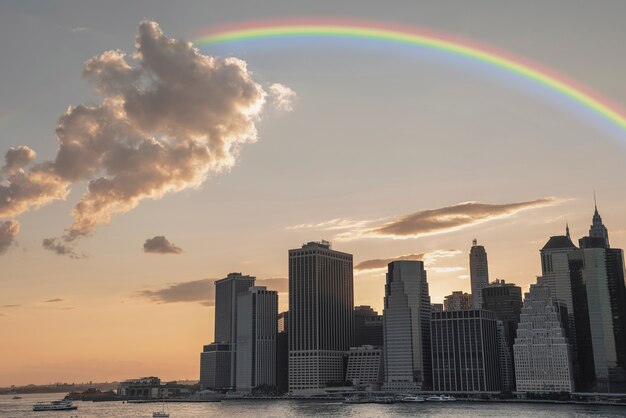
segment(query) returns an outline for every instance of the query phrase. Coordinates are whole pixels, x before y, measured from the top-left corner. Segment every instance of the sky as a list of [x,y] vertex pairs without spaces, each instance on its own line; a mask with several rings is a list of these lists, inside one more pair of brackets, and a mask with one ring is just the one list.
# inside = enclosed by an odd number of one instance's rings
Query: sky
[[304,18],[358,19],[426,29],[483,44],[550,68],[626,109],[625,4],[621,1],[583,2],[451,1],[423,2],[206,1],[181,2],[0,1],[0,154],[0,290],[0,385],[117,380],[153,374],[167,380],[199,378],[199,351],[213,339],[213,281],[235,271],[257,276],[257,283],[279,291],[281,311],[287,309],[287,251],[312,240],[329,239],[335,249],[354,254],[355,304],[370,305],[382,313],[385,263],[397,258],[424,259],[433,303],[455,290],[470,291],[468,255],[474,237],[488,250],[490,280],[503,279],[527,289],[540,273],[539,250],[551,235],[563,234],[568,221],[574,241],[587,234],[592,217],[594,192],[613,247],[626,247],[625,180],[626,132],[583,107],[527,80],[467,59],[418,48],[373,41],[306,39],[251,40],[192,47],[188,43],[216,27],[254,20]]

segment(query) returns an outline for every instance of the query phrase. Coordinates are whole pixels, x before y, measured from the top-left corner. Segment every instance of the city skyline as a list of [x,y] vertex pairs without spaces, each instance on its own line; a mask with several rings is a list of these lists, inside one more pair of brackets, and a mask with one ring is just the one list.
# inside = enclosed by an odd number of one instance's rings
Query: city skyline
[[[11,337],[0,349],[0,385],[118,379],[153,374],[168,380],[198,377],[198,350],[215,339],[215,282],[233,271],[256,277],[255,285],[278,292],[278,312],[288,310],[288,250],[314,240],[330,240],[337,250],[354,255],[354,303],[383,313],[387,263],[406,260],[423,260],[431,303],[442,303],[453,291],[471,292],[468,256],[474,238],[489,254],[489,282],[499,279],[518,285],[524,294],[543,271],[539,251],[551,236],[564,235],[567,224],[573,242],[587,235],[594,211],[594,193],[613,248],[626,248],[626,180],[621,174],[626,134],[592,111],[524,78],[457,55],[372,39],[244,39],[214,44],[202,40],[210,33],[251,21],[299,22],[314,17],[319,21],[364,22],[466,40],[553,70],[626,108],[626,52],[622,44],[624,4],[572,5],[565,1],[542,5],[477,1],[472,7],[431,2],[387,8],[373,2],[330,5],[191,1],[183,8],[140,1],[132,5],[23,2],[0,4],[0,158],[0,217],[0,333]],[[210,73],[229,78],[241,89],[225,92],[210,83],[185,84],[183,98],[195,97],[192,105],[166,88],[160,92],[168,98],[155,107],[136,98],[148,74],[160,73],[154,90],[177,79],[179,68],[167,72],[184,57]],[[79,121],[85,116],[107,135],[97,114],[119,124],[119,97],[124,99],[127,127],[97,159],[72,147],[87,135]],[[179,140],[189,147],[165,147],[154,161],[127,144],[153,145],[152,137],[162,144]],[[177,43],[186,52],[170,63],[158,45],[180,39],[195,42],[196,51]],[[45,180],[45,191],[26,188],[38,174]],[[214,124],[223,127],[224,136],[213,132]],[[210,130],[208,145],[198,138]],[[604,232],[595,226],[591,239]]]

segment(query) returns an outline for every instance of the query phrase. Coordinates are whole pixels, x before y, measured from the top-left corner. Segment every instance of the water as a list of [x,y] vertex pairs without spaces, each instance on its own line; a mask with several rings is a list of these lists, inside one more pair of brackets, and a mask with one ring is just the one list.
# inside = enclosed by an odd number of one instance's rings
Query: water
[[[531,417],[535,418],[588,417],[626,417],[626,407],[580,405],[477,403],[456,402],[448,403],[397,404],[387,405],[368,404],[346,405],[336,402],[286,401],[255,401],[231,400],[218,403],[171,403],[165,405],[172,418],[207,417],[226,417],[230,418],[243,417],[330,417],[334,418],[353,417],[357,418],[392,417],[443,417],[447,418],[466,417],[505,417],[510,418]],[[36,394],[34,395],[21,395],[23,399],[13,400],[11,395],[0,395],[0,416],[13,418],[32,417],[65,417],[93,417],[122,418],[151,417],[154,411],[160,410],[162,404],[129,404],[118,402],[74,402],[79,408],[74,411],[42,412],[32,412],[32,406],[35,402],[61,399],[66,394]]]

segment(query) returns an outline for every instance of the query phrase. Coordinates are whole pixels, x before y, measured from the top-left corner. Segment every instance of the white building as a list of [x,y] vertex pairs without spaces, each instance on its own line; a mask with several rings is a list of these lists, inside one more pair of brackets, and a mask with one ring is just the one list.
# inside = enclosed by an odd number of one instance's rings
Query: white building
[[566,321],[558,302],[551,296],[549,287],[540,284],[533,284],[526,295],[521,314],[514,346],[514,355],[516,386],[518,392],[573,392],[573,375],[570,350],[564,327]]
[[377,347],[370,345],[363,345],[365,346],[353,347],[347,352],[348,358],[346,376],[346,380],[352,382],[353,386],[358,387],[364,387],[371,390],[378,390],[383,380],[383,351],[381,347]]
[[236,385],[237,391],[247,392],[260,385],[276,386],[277,382],[277,354],[276,350],[277,332],[278,297],[277,291],[272,291],[260,286],[252,286],[247,292],[238,294],[237,309],[237,344],[236,359],[237,363],[236,376]]
[[487,254],[484,247],[482,245],[478,245],[475,238],[469,255],[470,275],[473,309],[482,309],[482,288],[486,287],[489,283],[488,264]]
[[382,389],[391,391],[400,390],[416,391],[430,388],[432,383],[430,341],[430,323],[431,307],[427,281],[423,261],[404,261],[389,262],[386,280],[383,317],[384,331],[384,359],[385,381]]

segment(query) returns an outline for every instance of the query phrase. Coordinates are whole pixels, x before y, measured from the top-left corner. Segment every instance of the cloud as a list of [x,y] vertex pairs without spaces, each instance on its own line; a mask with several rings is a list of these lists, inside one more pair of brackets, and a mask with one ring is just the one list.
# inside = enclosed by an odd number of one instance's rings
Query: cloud
[[286,111],[288,112],[293,110],[293,102],[296,97],[296,92],[288,87],[278,83],[274,83],[268,87],[273,106],[278,110]]
[[501,204],[489,204],[478,202],[465,202],[441,208],[424,210],[390,220],[377,225],[351,229],[336,236],[337,240],[350,240],[366,238],[383,238],[402,239],[413,238],[456,231],[465,228],[497,219],[507,218],[521,211],[557,204],[560,200],[553,198],[543,198],[525,202]]
[[15,148],[11,148],[6,152],[5,157],[5,165],[1,170],[8,173],[13,173],[25,167],[33,161],[36,157],[35,151],[30,148],[26,146],[20,146]]
[[23,306],[19,304],[6,304],[8,305],[4,305],[0,306],[0,308],[15,308]]
[[390,262],[402,260],[413,260],[424,261],[425,266],[431,270],[436,269],[450,269],[450,267],[431,267],[438,259],[457,256],[463,252],[453,249],[448,249],[446,250],[437,250],[425,253],[403,255],[389,258],[365,260],[355,265],[354,269],[358,271],[381,269],[385,269]]
[[108,224],[114,215],[129,212],[145,199],[158,199],[166,194],[200,186],[210,174],[223,172],[234,166],[241,146],[257,140],[257,125],[268,94],[282,98],[279,103],[288,103],[290,89],[271,89],[269,94],[254,80],[244,61],[234,58],[222,58],[203,55],[188,42],[166,37],[156,22],[143,20],[139,26],[135,44],[136,48],[130,60],[123,51],[107,51],[86,61],[83,70],[83,76],[101,97],[101,103],[72,106],[60,117],[56,131],[59,147],[56,157],[51,161],[35,164],[26,171],[21,169],[35,156],[24,148],[9,150],[6,156],[8,178],[0,180],[0,218],[17,216],[55,200],[65,200],[73,184],[87,182],[87,189],[72,211],[73,221],[64,235],[44,241],[44,247],[58,254],[76,254],[69,248],[77,238],[91,235],[99,225]]
[[44,303],[56,303],[65,301],[64,299],[60,298],[55,298],[53,299],[45,300]]
[[16,221],[7,221],[3,222],[0,222],[0,255],[1,255],[7,252],[9,248],[13,245],[15,238],[18,234],[20,229],[20,224]]
[[172,243],[168,239],[163,236],[156,236],[146,240],[143,246],[144,252],[148,253],[163,254],[179,254],[183,252],[183,250]]
[[53,252],[59,255],[66,255],[74,259],[86,258],[86,255],[77,253],[71,245],[67,243],[61,238],[45,238],[42,243],[43,248]]
[[357,220],[346,218],[337,218],[332,220],[315,223],[309,223],[301,224],[290,226],[285,229],[290,230],[320,229],[331,231],[334,230],[343,230],[357,228],[361,228],[366,226],[370,224],[375,221],[361,220]]
[[[142,290],[135,292],[135,296],[147,299],[158,304],[162,304],[184,302],[192,302],[199,303],[205,306],[214,306],[215,300],[215,279],[201,279],[193,281],[175,283],[161,289],[153,290]],[[268,279],[258,279],[254,282],[256,286],[267,286],[268,290],[275,290],[281,293],[288,292],[288,279],[284,278],[270,278]]]

